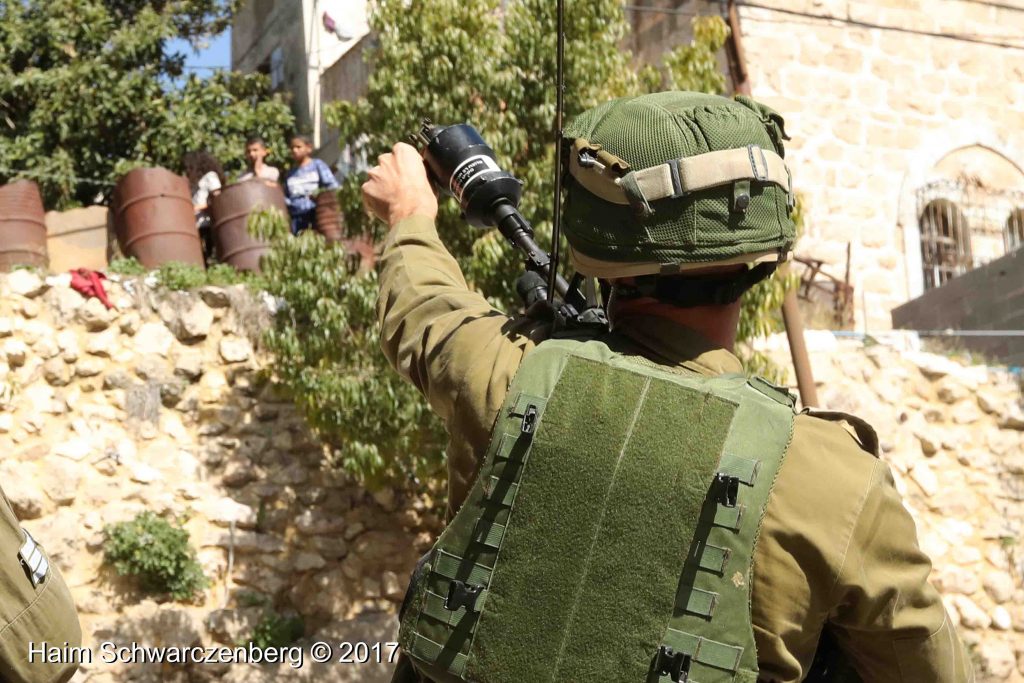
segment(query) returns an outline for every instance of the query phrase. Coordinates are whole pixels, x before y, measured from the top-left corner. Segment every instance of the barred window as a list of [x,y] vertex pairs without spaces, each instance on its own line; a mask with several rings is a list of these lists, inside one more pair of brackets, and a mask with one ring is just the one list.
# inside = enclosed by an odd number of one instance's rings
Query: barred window
[[939,286],[951,279],[968,271],[973,267],[970,230],[966,216],[957,204],[947,199],[941,198],[932,200],[925,204],[919,216],[924,284],[926,289]]
[[1013,210],[1007,219],[1004,234],[1005,249],[1007,253],[1015,250],[1024,245],[1024,207],[1020,207]]

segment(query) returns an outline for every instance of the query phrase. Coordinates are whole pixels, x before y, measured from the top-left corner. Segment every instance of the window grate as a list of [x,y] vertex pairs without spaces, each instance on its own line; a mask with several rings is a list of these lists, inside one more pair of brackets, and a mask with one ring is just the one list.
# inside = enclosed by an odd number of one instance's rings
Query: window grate
[[967,218],[954,202],[944,199],[935,199],[925,205],[920,215],[922,260],[926,288],[938,287],[954,277],[968,271],[972,266],[970,242],[970,230]]
[[1010,215],[1006,222],[1004,236],[1005,248],[1007,253],[1014,251],[1024,245],[1024,206],[1014,210]]
[[941,180],[929,183],[917,191],[917,201],[924,283],[926,289],[940,286],[949,280],[970,270],[1002,256],[1024,244],[1024,192],[987,188],[977,181],[966,177],[956,180]]

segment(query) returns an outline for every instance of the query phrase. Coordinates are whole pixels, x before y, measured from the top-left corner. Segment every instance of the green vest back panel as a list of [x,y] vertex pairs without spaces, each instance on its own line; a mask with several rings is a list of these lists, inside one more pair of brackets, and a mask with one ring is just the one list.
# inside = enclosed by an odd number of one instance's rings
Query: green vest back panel
[[765,505],[793,429],[792,398],[764,382],[737,376],[708,377],[678,372],[635,357],[616,354],[600,341],[550,340],[526,356],[496,422],[485,461],[468,499],[435,545],[423,570],[416,574],[399,639],[417,668],[434,681],[477,681],[484,683],[563,681],[755,681],[758,671],[749,609],[750,562]]

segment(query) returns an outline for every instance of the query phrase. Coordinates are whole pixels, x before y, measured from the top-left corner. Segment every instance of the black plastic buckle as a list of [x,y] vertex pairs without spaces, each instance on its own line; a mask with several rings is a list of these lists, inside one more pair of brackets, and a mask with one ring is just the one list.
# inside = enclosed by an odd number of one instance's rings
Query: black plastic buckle
[[738,477],[722,474],[720,473],[716,475],[716,481],[720,488],[720,501],[723,506],[727,508],[735,508],[737,504],[739,487],[740,481]]
[[680,683],[686,683],[689,679],[689,672],[692,662],[692,656],[681,652],[676,652],[670,647],[662,645],[659,648],[656,665],[659,675],[668,675],[673,682]]
[[484,587],[467,584],[464,581],[454,580],[449,583],[448,593],[444,603],[445,610],[455,611],[464,606],[469,612],[475,612],[477,601]]
[[530,403],[527,408],[523,416],[521,430],[522,434],[531,434],[535,431],[538,415],[538,407]]

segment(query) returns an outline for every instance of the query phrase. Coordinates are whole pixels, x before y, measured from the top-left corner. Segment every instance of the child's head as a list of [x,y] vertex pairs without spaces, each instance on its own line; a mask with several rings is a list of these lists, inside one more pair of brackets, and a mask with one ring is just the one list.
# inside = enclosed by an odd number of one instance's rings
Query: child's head
[[268,156],[268,152],[264,138],[257,136],[249,138],[246,142],[245,153],[246,159],[251,167],[264,160]]
[[211,154],[204,150],[196,150],[185,153],[182,157],[182,164],[185,175],[188,179],[194,194],[201,178],[211,172],[215,172],[223,185],[224,179],[224,173],[220,162]]
[[301,163],[307,159],[312,155],[313,149],[312,139],[305,135],[296,135],[291,138],[290,144],[290,148],[293,160],[297,163]]

